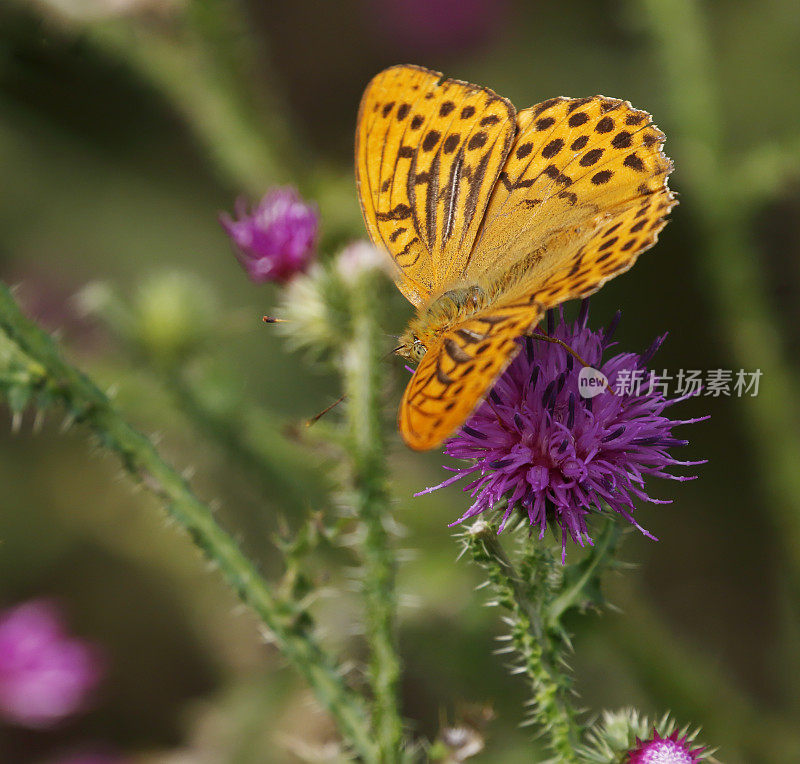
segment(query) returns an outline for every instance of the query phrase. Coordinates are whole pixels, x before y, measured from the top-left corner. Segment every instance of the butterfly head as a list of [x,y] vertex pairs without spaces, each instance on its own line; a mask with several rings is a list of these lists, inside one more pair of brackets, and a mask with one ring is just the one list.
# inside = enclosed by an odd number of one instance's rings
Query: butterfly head
[[444,292],[421,309],[400,338],[400,343],[394,352],[416,363],[422,360],[428,350],[438,342],[445,331],[487,305],[487,295],[479,285],[474,284],[463,287],[455,287]]
[[400,342],[394,352],[415,363],[419,363],[425,355],[428,349],[426,342],[418,336],[410,327],[400,338]]
[[439,341],[440,335],[445,327],[439,318],[431,316],[429,312],[423,311],[412,320],[399,338],[399,342],[395,352],[414,363],[419,363],[430,349]]

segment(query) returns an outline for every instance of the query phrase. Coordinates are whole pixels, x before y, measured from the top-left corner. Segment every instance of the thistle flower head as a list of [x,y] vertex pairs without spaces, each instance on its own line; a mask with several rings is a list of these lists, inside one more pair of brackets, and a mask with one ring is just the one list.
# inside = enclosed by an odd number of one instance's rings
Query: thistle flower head
[[167,365],[179,363],[198,351],[213,336],[217,306],[216,297],[209,285],[194,274],[177,271],[152,274],[140,284],[133,298],[131,311],[126,320],[120,314],[118,321],[114,320],[121,310],[119,306],[112,306],[106,313],[110,322],[140,350],[153,360]]
[[644,741],[637,739],[637,747],[628,753],[627,764],[699,764],[704,747],[692,748],[692,744],[687,735],[681,735],[677,729],[663,738],[654,728],[652,737]]
[[[470,492],[473,502],[457,523],[486,511],[506,500],[500,532],[519,507],[531,526],[538,527],[542,539],[549,524],[560,529],[563,561],[568,537],[581,546],[592,541],[585,521],[589,513],[606,508],[621,515],[648,537],[654,538],[634,520],[634,499],[663,504],[644,491],[644,478],[649,475],[677,480],[692,479],[667,473],[669,467],[703,463],[678,461],[670,455],[671,448],[688,443],[671,434],[675,426],[700,420],[672,420],[665,414],[668,407],[680,399],[669,400],[655,387],[649,389],[645,366],[667,335],[658,338],[644,354],[622,353],[604,359],[620,314],[606,330],[594,331],[587,326],[588,302],[584,303],[576,323],[566,323],[562,311],[549,314],[547,335],[569,346],[590,368],[585,370],[563,346],[532,337],[519,339],[523,347],[488,396],[457,435],[448,441],[444,451],[450,456],[470,462],[464,467],[448,468],[456,474],[423,494],[441,488],[467,476],[474,478],[463,490]],[[638,390],[613,393],[625,377],[645,380]],[[586,387],[584,383],[589,376],[602,386]]]
[[700,731],[686,726],[679,729],[675,721],[668,713],[656,720],[652,720],[631,707],[614,711],[604,711],[601,717],[587,731],[584,744],[578,747],[578,759],[587,764],[689,764],[698,764],[702,761],[715,761],[712,757],[714,750],[697,742]]
[[305,271],[314,258],[319,224],[319,218],[315,207],[303,201],[294,188],[272,188],[251,211],[242,199],[237,201],[235,209],[237,220],[223,213],[219,220],[236,247],[238,259],[252,280],[258,283],[270,281],[285,283],[298,273]]
[[281,306],[277,312],[285,322],[278,324],[278,331],[285,335],[295,348],[304,348],[311,351],[317,359],[333,349],[340,348],[349,341],[350,310],[349,305],[350,297],[356,290],[375,289],[377,285],[376,277],[391,273],[392,265],[387,255],[364,241],[356,241],[343,248],[335,257],[323,262],[317,262],[305,273],[292,280],[283,293]]

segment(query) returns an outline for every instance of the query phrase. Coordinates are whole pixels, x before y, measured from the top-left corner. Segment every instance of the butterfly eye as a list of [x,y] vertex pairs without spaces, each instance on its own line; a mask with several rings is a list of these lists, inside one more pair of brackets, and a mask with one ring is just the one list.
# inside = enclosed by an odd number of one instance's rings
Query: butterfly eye
[[413,342],[412,349],[412,353],[415,358],[419,360],[426,354],[427,348],[424,343],[420,340],[415,338]]

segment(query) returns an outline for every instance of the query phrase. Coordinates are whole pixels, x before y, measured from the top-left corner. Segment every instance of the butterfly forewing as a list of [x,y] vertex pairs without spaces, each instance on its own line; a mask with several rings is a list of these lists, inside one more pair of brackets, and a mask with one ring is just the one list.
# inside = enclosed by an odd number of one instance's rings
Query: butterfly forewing
[[441,74],[413,66],[396,66],[379,73],[368,85],[361,102],[356,137],[356,170],[359,195],[367,229],[374,243],[388,250],[399,267],[398,287],[413,304],[420,305],[466,272],[470,255],[490,195],[514,137],[514,106],[490,90],[454,80],[442,79]]
[[483,313],[478,313],[444,333],[437,344],[430,348],[420,363],[406,388],[400,408],[398,423],[405,442],[414,449],[425,450],[435,447],[465,422],[519,349],[517,338],[531,331],[541,317],[542,311],[539,305],[525,302],[521,304],[500,304]]

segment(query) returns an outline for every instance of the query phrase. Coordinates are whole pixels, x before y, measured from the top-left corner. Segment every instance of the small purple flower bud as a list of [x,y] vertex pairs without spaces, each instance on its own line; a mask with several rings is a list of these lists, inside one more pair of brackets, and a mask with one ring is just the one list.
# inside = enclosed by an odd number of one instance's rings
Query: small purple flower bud
[[47,728],[84,708],[88,698],[95,689],[103,672],[99,651],[92,645],[67,635],[62,614],[54,603],[44,600],[32,600],[0,613],[0,715],[8,721],[29,728]]
[[691,749],[691,744],[686,736],[680,737],[678,729],[666,737],[662,737],[654,729],[652,737],[645,741],[637,740],[637,747],[628,753],[627,764],[698,764],[702,761],[700,757],[704,750],[703,747]]
[[225,214],[220,215],[220,222],[236,247],[238,259],[254,283],[271,282],[286,283],[297,274],[305,271],[314,259],[319,225],[319,216],[315,205],[306,203],[294,188],[272,188],[252,210],[248,211],[246,203],[240,198],[235,205],[236,220]]

